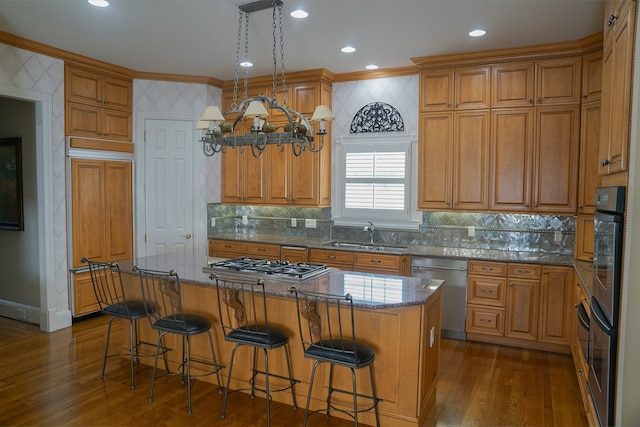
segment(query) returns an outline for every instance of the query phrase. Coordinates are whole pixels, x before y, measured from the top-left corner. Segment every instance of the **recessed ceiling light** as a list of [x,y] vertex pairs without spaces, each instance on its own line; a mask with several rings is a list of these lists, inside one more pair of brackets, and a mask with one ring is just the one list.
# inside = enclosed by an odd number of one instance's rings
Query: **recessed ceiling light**
[[346,46],[340,49],[344,53],[351,53],[356,51],[357,50],[353,47],[349,46]]
[[295,18],[302,19],[308,17],[308,12],[305,12],[307,11],[300,9],[298,9],[291,12],[290,15],[291,16]]
[[371,64],[364,67],[368,70],[374,70],[379,68],[378,66],[374,64]]
[[94,6],[99,7],[105,7],[109,6],[109,2],[105,0],[88,0],[88,3]]
[[486,31],[481,29],[477,29],[470,32],[469,31],[469,36],[474,37],[478,37],[482,36],[486,34]]

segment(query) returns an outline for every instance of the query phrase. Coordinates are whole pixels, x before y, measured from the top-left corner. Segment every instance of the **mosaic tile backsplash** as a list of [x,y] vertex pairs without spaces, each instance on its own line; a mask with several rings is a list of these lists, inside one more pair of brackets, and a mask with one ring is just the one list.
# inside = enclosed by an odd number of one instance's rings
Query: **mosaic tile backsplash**
[[[423,212],[422,221],[418,230],[404,230],[376,228],[374,239],[378,244],[423,245],[552,253],[567,255],[573,255],[575,235],[575,217],[567,216],[520,214],[470,213]],[[208,204],[208,236],[213,238],[216,234],[235,233],[264,234],[297,237],[322,238],[367,243],[370,235],[361,227],[334,226],[331,220],[331,208],[274,207],[270,206],[239,206],[216,204]],[[305,219],[313,219],[316,223],[316,228],[305,228]],[[469,226],[474,228],[475,236],[470,236]],[[296,227],[292,226],[291,218],[296,218]],[[246,225],[242,222],[246,216]],[[212,218],[216,223],[212,227]]]

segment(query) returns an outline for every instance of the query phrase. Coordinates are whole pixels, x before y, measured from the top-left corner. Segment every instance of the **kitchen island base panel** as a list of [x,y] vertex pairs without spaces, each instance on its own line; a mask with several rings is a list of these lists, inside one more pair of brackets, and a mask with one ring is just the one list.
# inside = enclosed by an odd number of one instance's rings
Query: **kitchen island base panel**
[[[406,426],[417,426],[435,404],[437,371],[440,339],[441,287],[423,303],[399,307],[380,309],[355,308],[356,334],[376,352],[374,372],[378,396],[382,400],[379,404],[381,425]],[[266,301],[271,323],[282,328],[289,334],[292,370],[294,378],[300,382],[296,384],[296,399],[306,400],[313,362],[305,358],[298,333],[297,314],[295,299],[269,295]],[[232,346],[225,342],[218,318],[216,287],[183,281],[183,303],[185,310],[207,317],[213,324],[214,345],[218,362],[227,368],[229,364]],[[230,388],[235,389],[246,388],[251,374],[252,351],[239,351],[235,358]],[[317,371],[309,410],[321,409],[326,406],[326,400],[329,371],[322,366]],[[168,353],[169,367],[174,372],[179,363],[179,341],[167,339],[166,346],[175,350]],[[349,370],[334,372],[334,386],[345,389],[351,389],[351,375]],[[287,370],[284,358],[271,357],[269,369],[271,373],[286,376]],[[140,326],[140,339],[152,342],[157,339],[157,333],[150,328],[148,323],[142,322]],[[193,339],[191,346],[192,355],[197,356],[207,354],[208,343],[203,340]],[[139,292],[139,284],[135,275],[123,274],[123,280],[131,293]],[[363,394],[369,393],[368,373],[357,372],[357,382]],[[273,393],[272,398],[276,401],[289,405],[291,401],[290,393]],[[370,413],[361,413],[358,420],[365,424],[375,425],[375,416]],[[336,404],[344,403],[345,408],[350,408],[354,405],[350,398],[336,395]],[[349,419],[348,415],[332,411],[332,416]],[[238,410],[230,399],[228,411]],[[200,379],[212,383],[212,378],[204,377]],[[151,364],[144,359],[142,363]]]

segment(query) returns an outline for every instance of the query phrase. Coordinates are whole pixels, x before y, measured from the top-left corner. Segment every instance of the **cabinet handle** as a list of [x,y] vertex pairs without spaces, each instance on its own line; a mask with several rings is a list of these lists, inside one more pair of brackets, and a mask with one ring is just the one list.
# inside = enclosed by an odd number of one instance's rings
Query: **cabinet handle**
[[489,319],[479,319],[480,322],[487,323],[491,323],[493,322]]
[[611,14],[607,22],[607,26],[609,27],[613,25],[618,18],[618,17],[619,16]]
[[481,292],[491,294],[493,293],[493,290],[487,289],[482,289]]
[[336,259],[336,257],[332,255],[328,255],[327,258],[330,259]]
[[536,102],[538,103],[542,103],[542,99],[540,98],[536,98]]
[[370,261],[373,263],[381,263],[381,260],[379,259],[371,259]]
[[449,101],[447,104],[447,108],[448,106],[450,108],[452,105]]
[[589,260],[592,261],[594,260],[594,256],[589,256]]
[[510,287],[513,287],[513,283],[511,281],[509,284]]
[[459,107],[460,103],[456,103],[456,108]]
[[530,270],[528,270],[518,269],[517,272],[522,274],[526,274],[530,273]]
[[259,248],[256,250],[263,252],[267,251],[266,250],[265,248]]
[[493,268],[491,267],[482,267],[481,270],[484,271],[493,271]]
[[533,103],[533,99],[532,98],[528,98],[527,101],[530,103],[528,104],[532,104]]
[[610,164],[611,162],[607,159],[602,159],[600,163],[601,167],[604,167]]

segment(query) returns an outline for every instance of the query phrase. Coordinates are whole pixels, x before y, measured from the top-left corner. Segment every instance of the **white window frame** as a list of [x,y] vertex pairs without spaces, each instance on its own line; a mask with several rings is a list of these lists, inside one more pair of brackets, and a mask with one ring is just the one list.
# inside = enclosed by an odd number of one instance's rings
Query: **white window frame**
[[[421,212],[417,211],[417,136],[406,134],[399,135],[395,133],[356,134],[347,136],[337,137],[333,146],[333,172],[332,176],[333,186],[332,218],[335,225],[348,226],[359,226],[366,225],[368,221],[373,222],[376,226],[395,229],[418,229],[421,219]],[[373,152],[377,150],[384,151],[394,150],[406,152],[408,166],[405,193],[405,210],[400,212],[376,209],[367,210],[363,213],[361,209],[356,216],[344,208],[344,190],[346,153],[353,151],[362,151],[362,147]]]

